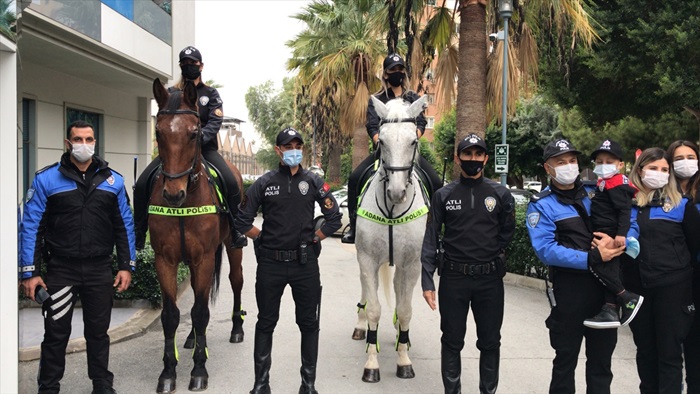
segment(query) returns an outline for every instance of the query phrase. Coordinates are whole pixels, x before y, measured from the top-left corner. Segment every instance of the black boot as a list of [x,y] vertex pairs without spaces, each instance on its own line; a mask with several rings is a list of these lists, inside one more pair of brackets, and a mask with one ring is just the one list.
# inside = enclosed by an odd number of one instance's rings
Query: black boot
[[495,394],[498,385],[499,377],[500,349],[495,350],[485,351],[481,351],[479,368],[480,370],[480,381],[479,388],[481,394]]
[[146,234],[148,230],[148,222],[147,205],[148,197],[145,190],[140,190],[137,186],[133,193],[133,197],[134,201],[133,205],[134,209],[133,213],[135,237],[135,244],[136,250],[142,250],[145,246]]
[[301,344],[301,357],[302,365],[300,370],[301,376],[301,385],[299,389],[299,394],[318,394],[314,386],[315,384],[319,336],[319,331],[307,333],[302,333]]
[[459,352],[448,349],[443,344],[441,351],[441,371],[444,388],[446,394],[461,394],[461,358]]
[[347,231],[344,234],[341,240],[342,243],[355,244],[355,237],[356,217],[356,213],[353,211],[349,211],[349,223]]
[[253,389],[250,392],[250,394],[270,394],[271,390],[269,384],[269,374],[271,363],[272,333],[264,333],[256,330],[254,342],[254,365],[255,381]]

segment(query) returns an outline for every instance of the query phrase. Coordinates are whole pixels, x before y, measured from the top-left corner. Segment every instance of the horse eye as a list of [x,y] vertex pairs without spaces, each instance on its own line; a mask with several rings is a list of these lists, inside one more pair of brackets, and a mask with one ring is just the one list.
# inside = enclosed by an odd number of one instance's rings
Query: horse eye
[[198,134],[199,133],[190,133],[190,140],[193,140],[197,138]]

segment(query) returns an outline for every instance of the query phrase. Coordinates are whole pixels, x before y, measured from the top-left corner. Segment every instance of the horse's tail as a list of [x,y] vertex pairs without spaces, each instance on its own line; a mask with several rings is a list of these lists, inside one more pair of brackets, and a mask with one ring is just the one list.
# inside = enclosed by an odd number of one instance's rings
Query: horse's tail
[[388,305],[392,305],[391,298],[391,294],[392,270],[388,262],[381,265],[379,269],[379,274],[380,282],[384,291],[385,299]]
[[222,263],[223,248],[223,244],[220,244],[217,249],[215,253],[215,263],[214,272],[212,278],[212,287],[210,293],[210,299],[213,305],[215,303],[217,298],[220,285],[220,281],[221,275],[220,275]]

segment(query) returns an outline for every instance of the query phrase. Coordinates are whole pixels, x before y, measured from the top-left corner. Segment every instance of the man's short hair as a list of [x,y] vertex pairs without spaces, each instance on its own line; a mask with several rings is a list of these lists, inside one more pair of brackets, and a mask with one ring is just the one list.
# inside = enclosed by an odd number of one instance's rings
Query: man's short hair
[[67,127],[66,138],[70,140],[71,134],[71,132],[73,128],[84,128],[88,127],[92,129],[94,134],[94,129],[93,125],[83,120],[77,120],[73,122]]

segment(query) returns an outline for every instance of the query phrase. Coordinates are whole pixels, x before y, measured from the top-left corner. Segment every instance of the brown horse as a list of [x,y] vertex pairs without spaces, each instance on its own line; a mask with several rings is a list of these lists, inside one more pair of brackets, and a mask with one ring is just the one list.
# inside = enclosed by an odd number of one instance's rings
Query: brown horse
[[[234,292],[234,327],[231,338],[231,342],[241,342],[243,338],[240,293],[243,285],[242,268],[242,249],[230,248],[230,227],[227,216],[222,214],[221,206],[201,153],[202,135],[197,108],[197,93],[193,84],[188,83],[183,91],[168,92],[159,80],[154,79],[153,92],[159,108],[156,120],[156,135],[161,163],[160,171],[154,183],[149,206],[149,228],[151,236],[151,245],[155,253],[155,264],[162,293],[163,307],[161,318],[165,338],[164,351],[164,368],[158,380],[157,393],[171,393],[176,391],[176,369],[178,353],[175,337],[180,318],[180,312],[176,304],[177,290],[177,270],[180,260],[189,266],[191,284],[195,297],[191,313],[194,334],[193,353],[194,366],[191,372],[189,391],[205,391],[209,383],[205,365],[207,357],[206,330],[210,316],[208,300],[215,300],[219,285],[223,246],[226,245],[231,271],[229,278]],[[230,165],[242,191],[242,177],[237,169]]]

